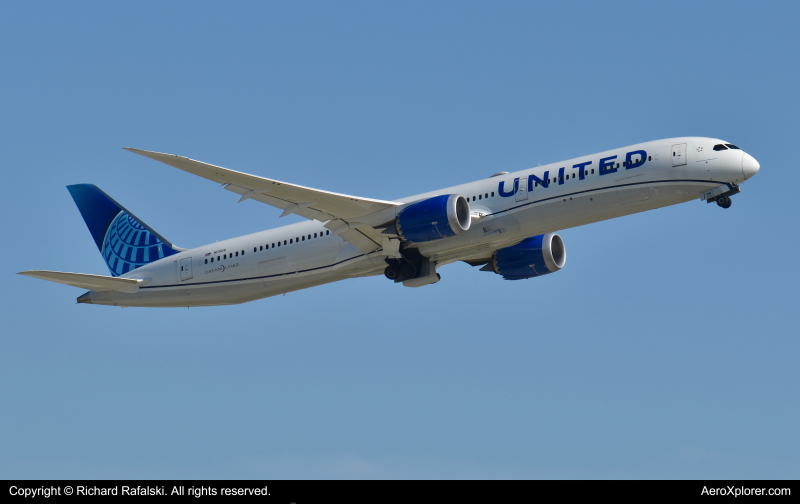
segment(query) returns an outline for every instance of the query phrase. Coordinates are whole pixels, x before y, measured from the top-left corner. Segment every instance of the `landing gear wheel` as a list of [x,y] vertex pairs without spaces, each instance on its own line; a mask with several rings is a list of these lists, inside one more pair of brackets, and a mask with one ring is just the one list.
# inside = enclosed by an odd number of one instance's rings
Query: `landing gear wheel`
[[400,275],[399,268],[397,265],[390,265],[385,269],[384,274],[388,279],[393,281],[398,279],[399,275]]
[[732,201],[730,197],[728,196],[720,196],[717,200],[717,204],[722,208],[726,209],[730,207],[732,205]]
[[416,266],[409,264],[403,264],[400,268],[400,274],[407,279],[416,277]]

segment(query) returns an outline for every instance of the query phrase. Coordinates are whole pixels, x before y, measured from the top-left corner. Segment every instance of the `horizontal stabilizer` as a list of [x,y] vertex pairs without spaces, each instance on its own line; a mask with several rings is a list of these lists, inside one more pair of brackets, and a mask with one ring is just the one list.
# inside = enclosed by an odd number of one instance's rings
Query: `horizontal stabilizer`
[[134,293],[138,291],[139,286],[148,283],[149,280],[122,278],[88,274],[39,270],[30,270],[32,271],[19,272],[18,274],[49,281],[64,284],[97,292],[108,291],[117,291],[129,293]]

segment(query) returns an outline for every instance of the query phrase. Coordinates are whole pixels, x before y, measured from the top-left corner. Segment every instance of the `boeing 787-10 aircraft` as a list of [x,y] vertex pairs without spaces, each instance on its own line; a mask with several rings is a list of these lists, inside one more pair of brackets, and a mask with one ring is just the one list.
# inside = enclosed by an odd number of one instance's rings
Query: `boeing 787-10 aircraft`
[[509,280],[526,279],[559,271],[566,263],[565,245],[555,231],[698,199],[726,208],[731,206],[731,196],[740,192],[740,184],[758,173],[760,163],[736,146],[716,138],[687,137],[648,142],[512,173],[499,172],[486,179],[392,201],[361,198],[314,189],[230,170],[179,156],[126,148],[130,151],[215,182],[240,196],[239,203],[248,199],[283,209],[281,217],[295,213],[308,221],[218,242],[189,250],[177,247],[93,184],[67,186],[112,276],[36,270],[20,274],[90,290],[77,298],[79,303],[149,307],[192,307],[242,303],[349,278],[383,274],[390,280],[413,288],[439,282],[438,268],[460,260]]

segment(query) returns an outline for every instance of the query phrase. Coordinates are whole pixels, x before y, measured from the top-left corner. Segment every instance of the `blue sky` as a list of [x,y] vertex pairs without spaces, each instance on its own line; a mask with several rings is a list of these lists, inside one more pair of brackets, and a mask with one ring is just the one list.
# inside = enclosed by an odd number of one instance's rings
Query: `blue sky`
[[[1,202],[4,245],[0,363],[0,475],[16,478],[800,478],[800,329],[795,192],[800,180],[792,161],[798,133],[798,3],[680,2],[235,2],[6,2],[0,5],[0,142],[5,189]],[[296,221],[263,204],[244,202],[206,181],[121,150],[126,146],[173,153],[280,180],[371,198],[390,199],[635,143],[683,135],[719,137],[741,146],[762,164],[728,211],[699,201],[563,231],[569,259],[559,274],[513,283],[460,263],[442,268],[442,283],[418,289],[403,288],[380,277],[351,280],[238,306],[201,309],[122,309],[74,304],[80,290],[14,275],[20,270],[43,269],[108,274],[65,185],[94,182],[178,246],[191,247]]]

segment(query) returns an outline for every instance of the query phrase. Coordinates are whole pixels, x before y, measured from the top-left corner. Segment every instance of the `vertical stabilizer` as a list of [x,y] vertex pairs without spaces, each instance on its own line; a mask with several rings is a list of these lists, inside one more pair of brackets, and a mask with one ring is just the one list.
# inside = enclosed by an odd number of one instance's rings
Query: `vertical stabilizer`
[[109,269],[112,276],[116,277],[144,265],[177,253],[182,249],[176,247],[93,184],[76,184],[67,187]]

